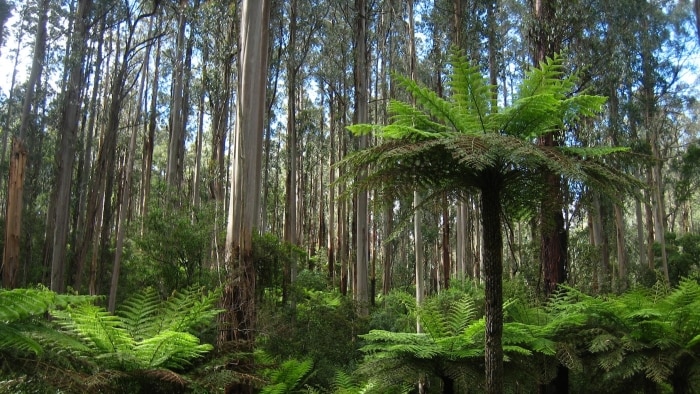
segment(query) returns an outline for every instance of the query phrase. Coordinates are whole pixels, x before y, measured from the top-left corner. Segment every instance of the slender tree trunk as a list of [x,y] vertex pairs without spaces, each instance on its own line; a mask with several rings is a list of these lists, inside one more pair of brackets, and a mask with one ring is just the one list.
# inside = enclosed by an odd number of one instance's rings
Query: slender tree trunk
[[[202,158],[203,137],[204,129],[204,122],[205,108],[204,104],[205,100],[205,91],[201,90],[198,102],[198,122],[196,143],[195,166],[193,184],[193,198],[192,203],[195,208],[199,207],[200,203],[200,198]],[[206,67],[208,60],[208,46],[204,46],[202,53],[202,76],[206,75],[207,71]]]
[[62,133],[59,161],[56,199],[55,222],[51,268],[51,290],[61,293],[64,289],[65,256],[68,231],[70,199],[75,152],[75,148],[78,126],[83,78],[83,64],[86,56],[88,20],[92,4],[92,0],[79,0],[75,23],[75,30],[72,37],[71,50],[71,59],[68,63],[70,68],[64,99],[60,129]]
[[19,231],[21,220],[22,203],[24,172],[26,167],[27,152],[23,145],[19,139],[13,138],[10,165],[10,171],[9,175],[6,220],[5,224],[6,228],[2,268],[3,280],[3,288],[10,289],[17,287],[18,283],[20,240],[21,235]]
[[335,247],[337,242],[336,219],[336,200],[335,196],[336,188],[335,184],[336,176],[336,170],[335,165],[337,152],[336,151],[336,131],[335,106],[334,100],[335,96],[332,91],[329,94],[329,105],[330,143],[329,188],[329,220],[328,243],[328,274],[330,282],[335,284],[335,269],[336,251]]
[[456,205],[456,221],[455,226],[456,228],[455,251],[457,279],[464,280],[466,276],[465,257],[466,253],[465,241],[466,236],[465,210],[465,205],[463,201],[458,201]]
[[393,258],[394,250],[393,246],[394,242],[389,239],[393,231],[393,225],[394,207],[393,205],[394,201],[388,199],[385,202],[383,218],[384,222],[383,237],[383,279],[382,294],[386,295],[391,291]]
[[[425,275],[424,270],[425,264],[423,239],[421,225],[422,227],[422,217],[419,206],[421,205],[422,200],[419,192],[414,190],[413,207],[415,211],[413,219],[414,225],[414,243],[415,265],[415,286],[416,304],[418,307],[422,306],[425,293]],[[419,318],[417,318],[416,325],[416,333],[422,333],[423,331],[422,325]]]
[[[368,87],[367,52],[366,48],[368,8],[366,0],[355,0],[356,19],[355,24],[355,68],[354,72],[355,90],[355,122],[359,124],[368,123]],[[359,312],[361,316],[367,316],[369,312],[368,273],[368,192],[364,190],[357,193],[357,237],[356,241],[357,245],[357,287],[356,292],[359,305]],[[368,147],[368,137],[365,135],[360,137],[359,144],[359,149],[364,149]],[[367,170],[363,168],[357,178],[360,182],[367,175]]]
[[[100,89],[100,80],[102,65],[104,59],[102,51],[104,41],[103,39],[106,26],[106,19],[103,17],[100,22],[100,31],[97,46],[95,53],[96,58],[94,66],[94,77],[89,105],[89,116],[87,119],[87,125],[83,124],[84,131],[84,152],[82,158],[82,166],[80,172],[78,206],[75,219],[76,224],[72,243],[77,252],[79,251],[78,246],[78,240],[82,240],[85,229],[85,222],[82,218],[87,209],[88,187],[92,166],[93,138],[95,131],[95,124],[99,114],[98,103],[98,96]],[[79,291],[81,290],[84,270],[84,260],[75,259],[72,266],[73,270],[73,288]]]
[[[148,205],[150,197],[154,147],[158,113],[157,108],[157,103],[160,75],[161,41],[158,37],[156,44],[153,75],[152,79],[151,94],[148,114],[147,129],[144,135],[142,159],[142,186],[140,203],[141,205],[141,214],[143,218],[148,218]],[[157,25],[161,25],[161,16],[158,17]]]
[[126,168],[124,172],[124,178],[123,189],[121,195],[115,250],[115,254],[113,262],[111,281],[108,302],[108,310],[114,314],[116,306],[116,300],[120,274],[124,240],[127,224],[126,218],[129,206],[131,183],[136,145],[136,139],[138,127],[134,126],[132,129],[132,133],[130,138]]
[[176,51],[174,59],[172,91],[172,102],[170,116],[170,136],[168,148],[168,157],[166,171],[166,180],[169,185],[179,189],[182,175],[182,159],[180,156],[180,146],[184,144],[185,130],[185,125],[187,106],[184,101],[185,95],[184,87],[185,73],[185,66],[186,32],[187,23],[186,10],[188,6],[188,0],[181,0],[178,9],[178,26],[176,44]]
[[24,184],[24,180],[27,152],[24,141],[27,136],[32,121],[31,117],[31,110],[36,104],[34,98],[43,69],[46,47],[49,0],[42,0],[39,5],[39,12],[32,64],[24,100],[20,126],[18,136],[13,139],[8,187],[8,199],[6,215],[4,251],[3,256],[3,280],[5,288],[14,288],[17,284],[17,274],[20,262],[20,238],[21,230]]
[[597,272],[597,293],[604,294],[610,291],[610,272],[609,252],[607,238],[604,229],[603,219],[604,215],[599,193],[593,191],[592,202],[592,208],[590,213],[591,217],[593,243],[598,253],[599,265]]
[[442,251],[443,277],[444,289],[448,289],[450,285],[451,261],[450,236],[450,217],[447,196],[445,195],[443,199],[442,208]]
[[623,208],[619,205],[615,203],[614,207],[616,231],[617,256],[618,264],[618,270],[619,284],[618,288],[620,292],[626,291],[628,286],[628,265],[625,241],[626,235],[626,229]]
[[[7,111],[4,124],[4,130],[6,131],[11,130],[11,123],[14,117],[14,93],[16,84],[16,80],[20,59],[20,51],[23,45],[23,36],[22,32],[25,31],[25,26],[27,19],[25,16],[29,9],[29,5],[25,4],[20,13],[19,12],[22,23],[17,31],[17,35],[15,38],[17,45],[14,51],[15,53],[15,58],[13,64],[12,75],[9,90],[9,95],[7,99]],[[6,157],[9,132],[2,132],[2,141],[0,147],[0,163],[4,163]],[[2,182],[5,178],[0,175],[0,190],[2,190]],[[3,208],[6,208],[6,204],[3,201]]]
[[[299,207],[297,182],[298,174],[297,168],[298,162],[297,152],[298,146],[296,125],[297,83],[298,64],[296,62],[296,56],[289,55],[287,67],[287,161],[286,195],[284,240],[292,245],[298,245],[298,225],[297,220]],[[297,50],[297,12],[298,4],[297,0],[292,0],[290,4],[289,42],[288,46],[293,53]],[[292,256],[289,267],[286,267],[285,274],[288,278],[284,281],[290,286],[296,281],[297,264],[296,258]],[[288,290],[283,293],[289,294]]]

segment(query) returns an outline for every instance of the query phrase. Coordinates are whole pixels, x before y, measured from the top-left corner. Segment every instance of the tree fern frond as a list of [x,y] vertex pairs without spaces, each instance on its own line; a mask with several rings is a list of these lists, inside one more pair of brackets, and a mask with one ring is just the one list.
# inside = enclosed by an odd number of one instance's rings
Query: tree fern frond
[[59,325],[73,332],[90,347],[96,351],[103,353],[115,353],[119,351],[130,349],[134,342],[127,331],[123,328],[120,319],[102,308],[89,304],[84,304],[76,307],[58,311],[54,311],[53,315]]
[[495,108],[491,108],[493,87],[486,83],[486,79],[481,73],[479,67],[470,65],[466,57],[461,55],[457,52],[453,52],[451,56],[451,64],[453,69],[448,81],[448,86],[451,90],[451,98],[456,106],[464,116],[468,116],[469,121],[464,127],[457,130],[462,133],[473,133],[477,131],[484,133],[490,131],[489,114],[495,110]]
[[290,393],[299,388],[299,386],[304,378],[306,378],[313,369],[313,360],[308,360],[300,361],[291,359],[293,360],[288,360],[281,364],[277,369],[273,371],[270,377],[270,384],[263,388],[261,393],[268,394],[278,393],[283,394]]
[[548,57],[539,63],[538,67],[532,68],[526,71],[525,77],[519,86],[516,95],[516,100],[543,94],[552,95],[558,95],[561,99],[574,87],[575,77],[563,78],[565,71],[563,64],[563,58],[560,54],[553,57]]
[[160,298],[157,293],[153,288],[147,288],[134,294],[120,305],[116,312],[121,319],[125,328],[134,339],[138,341],[157,334],[160,328],[157,325],[157,321],[154,317],[158,312],[161,302]]
[[443,122],[454,131],[463,132],[475,132],[475,126],[481,123],[472,114],[466,111],[461,111],[457,108],[449,101],[441,97],[431,89],[427,87],[421,86],[416,82],[408,78],[401,76],[397,76],[398,81],[411,95],[416,100],[416,106],[439,121]]
[[54,302],[55,298],[55,293],[45,289],[30,289],[18,288],[10,290],[0,289],[0,322],[5,322],[7,323],[24,319],[31,316],[45,313]]
[[134,354],[141,364],[143,369],[154,369],[161,368],[178,369],[190,364],[190,360],[200,357],[214,348],[209,344],[201,344],[198,338],[191,334],[184,332],[178,332],[165,330],[153,337],[145,339],[135,344],[134,349]]
[[[206,326],[210,326],[216,321],[216,317],[222,310],[215,308],[215,306],[220,297],[220,289],[213,291],[207,291],[202,287],[195,286],[174,292],[165,303],[164,308],[161,312],[162,316],[162,330],[166,330],[186,332],[196,334],[200,333],[202,328]],[[187,313],[182,313],[182,311],[187,311]]]
[[32,352],[35,354],[40,354],[43,350],[40,344],[28,335],[26,331],[22,330],[22,326],[17,324],[10,325],[0,324],[0,349],[9,349]]
[[150,381],[165,382],[169,383],[176,386],[183,387],[183,388],[189,385],[190,381],[183,376],[173,371],[168,369],[145,369],[147,370],[136,371],[136,375],[137,374],[145,378]]

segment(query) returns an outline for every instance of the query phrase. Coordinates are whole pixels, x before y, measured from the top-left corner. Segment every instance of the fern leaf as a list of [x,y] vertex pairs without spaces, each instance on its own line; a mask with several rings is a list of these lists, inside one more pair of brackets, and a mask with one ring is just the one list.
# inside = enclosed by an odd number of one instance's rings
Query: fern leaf
[[198,338],[191,334],[182,332],[177,332],[166,330],[153,337],[145,339],[134,346],[134,353],[136,357],[140,362],[142,369],[148,369],[165,368],[174,369],[181,368],[190,364],[190,360],[201,356],[214,348],[209,344],[201,344]]
[[296,360],[287,360],[279,368],[272,373],[271,378],[271,384],[263,388],[264,389],[260,392],[265,394],[282,393],[289,393],[298,388],[301,382],[311,371],[313,367],[313,361],[311,360],[300,361]]
[[40,344],[29,336],[26,331],[21,330],[17,325],[10,325],[0,324],[0,349],[10,349],[22,351],[29,351],[39,355],[43,350]]
[[45,313],[53,302],[55,298],[55,294],[47,290],[43,290],[18,288],[10,290],[0,289],[0,322],[5,322],[7,323],[24,319],[31,316]]
[[96,351],[103,353],[114,353],[132,348],[134,342],[127,331],[122,327],[121,322],[119,318],[111,314],[104,309],[90,304],[84,304],[76,307],[61,311],[54,311],[53,314],[59,325],[73,332],[87,345]]
[[154,288],[147,288],[135,294],[120,305],[116,312],[122,321],[125,328],[134,340],[140,340],[157,334],[160,328],[156,325],[157,321],[154,317],[158,312],[160,304],[160,299]]

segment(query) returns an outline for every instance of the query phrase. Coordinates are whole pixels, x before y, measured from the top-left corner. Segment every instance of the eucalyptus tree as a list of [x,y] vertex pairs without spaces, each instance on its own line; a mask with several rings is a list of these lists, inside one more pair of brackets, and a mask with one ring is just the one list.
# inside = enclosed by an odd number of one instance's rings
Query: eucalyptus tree
[[[256,313],[256,299],[255,295],[256,273],[253,261],[253,233],[258,226],[261,177],[262,146],[264,127],[265,90],[267,85],[268,26],[270,11],[270,1],[247,0],[242,3],[241,11],[240,46],[240,74],[237,111],[237,119],[233,149],[231,176],[232,184],[229,205],[226,239],[226,266],[228,278],[224,290],[222,305],[226,310],[223,317],[223,328],[220,332],[219,344],[236,340],[245,350],[252,351]],[[235,389],[228,388],[232,392],[252,392],[252,386],[243,384]]]
[[[192,43],[192,34],[194,30],[191,25],[191,15],[192,11],[188,1],[180,0],[176,7],[177,27],[175,31],[175,51],[173,59],[173,66],[171,92],[171,104],[169,128],[170,134],[168,149],[168,157],[166,171],[166,179],[169,185],[180,189],[184,170],[184,146],[186,135],[186,129],[189,112],[189,105],[187,101],[189,88],[188,84],[191,65]],[[190,38],[186,38],[187,27],[190,27]],[[198,1],[194,6],[198,7]]]
[[[300,227],[299,223],[300,203],[297,198],[300,194],[298,168],[300,164],[298,129],[298,106],[303,103],[303,90],[300,91],[299,86],[303,84],[304,79],[300,74],[307,62],[307,58],[315,42],[316,34],[321,25],[324,16],[319,13],[324,9],[313,2],[305,2],[301,5],[299,0],[292,0],[287,11],[289,21],[288,40],[286,50],[286,74],[287,102],[287,159],[286,166],[287,170],[286,189],[284,239],[292,245],[299,245]],[[294,282],[297,269],[296,264],[293,260],[290,270],[290,283]]]
[[70,207],[70,197],[71,193],[76,141],[78,130],[79,113],[84,80],[84,64],[87,53],[88,26],[90,25],[90,16],[92,5],[92,0],[80,0],[75,14],[74,29],[71,36],[71,43],[70,58],[67,63],[69,68],[68,77],[63,99],[63,108],[60,126],[61,140],[58,162],[57,186],[55,208],[55,223],[54,234],[46,242],[53,242],[53,251],[51,263],[51,290],[61,293],[64,289],[65,273],[65,259]]
[[[118,25],[124,25],[126,36],[117,44],[121,45],[115,60],[110,88],[105,90],[109,95],[110,101],[105,113],[104,131],[93,171],[87,204],[83,238],[77,248],[75,257],[77,266],[83,266],[89,250],[93,247],[99,249],[102,261],[110,260],[109,255],[113,214],[112,199],[116,161],[117,143],[121,119],[122,104],[126,98],[130,79],[136,76],[130,73],[135,55],[141,47],[151,41],[152,36],[141,40],[137,33],[141,22],[157,15],[159,1],[134,4],[126,1],[116,7],[123,15],[114,15]],[[105,268],[91,267],[90,273],[91,291],[97,291],[98,273]],[[99,231],[99,242],[94,242],[95,230]]]
[[206,92],[211,115],[210,126],[210,154],[207,171],[207,176],[209,183],[210,198],[222,205],[225,198],[226,166],[225,167],[226,137],[231,123],[230,119],[233,96],[235,89],[236,58],[239,50],[237,36],[239,29],[236,6],[227,2],[206,2],[200,6],[201,30],[208,33],[201,36],[202,41],[200,45],[208,55],[208,63],[205,72],[201,75],[203,88]]
[[441,98],[437,93],[406,78],[398,78],[416,101],[415,105],[398,101],[391,101],[392,122],[386,126],[361,124],[351,126],[351,130],[358,134],[374,133],[386,140],[378,146],[353,153],[343,161],[353,169],[360,169],[372,163],[368,175],[352,186],[358,190],[376,187],[395,195],[407,195],[417,187],[430,192],[427,198],[436,198],[446,191],[463,198],[469,190],[479,190],[482,214],[486,303],[486,334],[485,356],[487,393],[500,393],[503,389],[503,350],[501,342],[503,324],[502,285],[503,243],[501,221],[504,207],[521,198],[538,201],[543,184],[542,170],[547,170],[565,177],[587,182],[603,191],[618,192],[634,180],[606,164],[599,158],[626,149],[613,147],[585,148],[533,144],[537,138],[565,125],[577,122],[600,111],[605,98],[575,93],[577,81],[575,76],[565,76],[561,58],[549,59],[525,75],[513,104],[504,108],[494,108],[491,89],[475,67],[470,67],[464,57],[452,55],[447,83],[449,98]]
[[[354,85],[355,111],[353,119],[355,123],[363,124],[369,122],[368,95],[369,72],[368,65],[367,36],[368,22],[370,9],[366,0],[355,0],[355,18],[354,25],[355,29],[354,50]],[[356,274],[357,278],[356,295],[360,315],[367,316],[369,303],[368,274],[368,257],[369,253],[368,190],[359,190],[357,194],[356,225]],[[359,140],[359,149],[366,149],[369,143],[367,135],[360,135]],[[361,183],[367,172],[367,168],[362,168],[356,173]]]
[[23,102],[20,127],[17,137],[13,138],[10,176],[8,183],[8,197],[6,217],[3,258],[2,262],[3,270],[3,286],[7,288],[14,288],[17,284],[20,259],[20,246],[23,200],[24,179],[27,153],[27,149],[24,141],[34,120],[32,118],[32,108],[36,107],[35,97],[36,91],[40,89],[39,83],[44,67],[47,39],[47,26],[49,7],[49,0],[42,0],[38,5],[38,17],[30,75],[27,81],[27,88]]

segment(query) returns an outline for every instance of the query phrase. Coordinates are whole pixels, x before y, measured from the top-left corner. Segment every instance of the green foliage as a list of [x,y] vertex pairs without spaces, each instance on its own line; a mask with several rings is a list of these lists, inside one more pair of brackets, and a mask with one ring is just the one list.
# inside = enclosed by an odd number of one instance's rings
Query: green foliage
[[[689,233],[679,237],[674,233],[666,233],[666,249],[668,261],[669,277],[671,285],[678,285],[680,281],[683,277],[688,277],[693,271],[697,272],[700,267],[700,235]],[[661,269],[661,249],[659,244],[654,244],[654,255],[656,259],[657,268]]]
[[292,359],[284,362],[276,369],[270,372],[270,383],[262,389],[261,394],[289,394],[299,392],[300,387],[305,377],[307,377],[312,370],[314,365],[312,360],[299,361]]
[[69,305],[85,303],[93,299],[92,297],[67,295],[59,295],[45,288],[28,289],[19,288],[10,290],[0,289],[0,337],[0,351],[31,352],[38,355],[44,351],[35,334],[43,327],[42,321],[46,313],[58,307],[65,307]]
[[289,269],[293,261],[303,261],[306,256],[304,251],[298,247],[289,244],[280,240],[272,234],[266,233],[261,235],[253,234],[253,258],[257,276],[256,289],[258,299],[262,299],[266,292],[270,292],[273,296],[277,296],[279,291],[286,290],[279,287],[284,283],[284,272]]
[[[584,180],[592,187],[610,194],[626,186],[639,186],[639,182],[623,173],[600,162],[600,157],[628,150],[615,147],[584,148],[580,147],[543,147],[532,143],[532,139],[576,122],[582,117],[590,116],[600,112],[605,98],[574,92],[577,84],[577,75],[565,75],[562,58],[557,57],[549,59],[527,73],[518,89],[518,93],[513,104],[505,108],[492,107],[490,88],[478,68],[470,66],[466,58],[453,54],[450,61],[452,72],[448,75],[449,97],[442,98],[430,89],[404,77],[396,77],[415,100],[415,105],[394,101],[388,106],[392,113],[391,124],[385,126],[355,125],[348,127],[355,133],[372,132],[385,140],[381,145],[349,155],[342,163],[358,169],[372,163],[370,174],[354,188],[380,188],[392,195],[408,195],[417,187],[439,191],[463,193],[474,187],[481,188],[484,182],[493,182],[492,177],[485,177],[485,169],[494,169],[508,179],[505,188],[516,193],[503,193],[507,207],[522,205],[523,190],[537,191],[537,169],[545,169],[571,179]],[[529,196],[530,201],[537,201],[536,196]],[[350,170],[346,177],[354,176]]]
[[320,284],[314,275],[310,275],[302,283],[310,284],[309,288],[300,287],[295,290],[298,297],[296,301],[296,309],[292,309],[287,306],[281,306],[276,302],[267,302],[260,308],[258,325],[260,334],[257,339],[259,347],[276,359],[285,360],[303,357],[313,361],[315,368],[313,375],[308,378],[307,384],[312,387],[330,387],[338,370],[349,372],[349,368],[359,360],[361,355],[358,350],[358,340],[357,335],[366,332],[366,321],[358,318],[353,303],[340,295],[337,291],[321,291],[313,289]]
[[[373,386],[368,392],[384,392],[394,387],[411,387],[417,382],[417,376],[423,376],[438,387],[451,384],[460,392],[477,392],[483,389],[484,347],[485,321],[477,309],[473,298],[459,290],[449,290],[427,299],[417,312],[425,333],[373,330],[361,337],[366,343],[361,350],[367,355],[357,372]],[[538,373],[530,358],[535,355],[552,357],[555,353],[555,344],[548,336],[549,332],[544,320],[539,320],[535,314],[543,314],[540,310],[528,308],[518,302],[511,302],[505,305],[505,312],[508,319],[504,326],[503,345],[507,364],[506,385],[508,390],[534,383],[533,378]]]
[[[159,204],[153,200],[147,215],[143,220],[143,232],[139,231],[137,236],[131,237],[126,246],[127,258],[124,263],[123,272],[125,294],[133,294],[147,287],[154,287],[164,294],[168,294],[174,290],[194,285],[208,285],[212,283],[212,274],[208,268],[208,252],[211,247],[211,241],[214,231],[214,206],[206,205],[191,210],[173,207],[172,203]],[[164,194],[170,193],[165,189]]]
[[650,385],[690,386],[698,371],[697,357],[699,349],[695,340],[700,332],[700,287],[696,281],[686,279],[681,281],[678,287],[669,292],[643,288],[634,289],[620,296],[604,298],[586,296],[574,289],[564,289],[552,301],[549,313],[557,327],[553,337],[559,341],[561,348],[576,349],[566,354],[558,353],[558,358],[584,379],[591,374],[600,377],[594,382],[587,382],[590,391],[606,392],[642,390]]
[[[30,339],[41,345],[42,353],[32,363],[25,363],[21,372],[41,377],[44,386],[74,392],[112,391],[119,386],[121,392],[144,390],[160,385],[161,389],[171,392],[182,390],[189,381],[179,373],[191,365],[192,360],[201,357],[212,349],[211,345],[201,343],[195,333],[199,334],[214,322],[219,311],[214,308],[220,293],[191,288],[174,294],[163,302],[151,288],[132,297],[115,315],[87,301],[94,298],[73,296],[59,296],[47,291],[13,290],[17,313],[13,314],[15,319],[6,326],[10,326],[20,317],[48,311],[52,320],[37,319],[26,324],[32,328]],[[4,344],[16,352],[27,350],[26,346],[9,342]],[[0,296],[9,299],[3,291]]]

